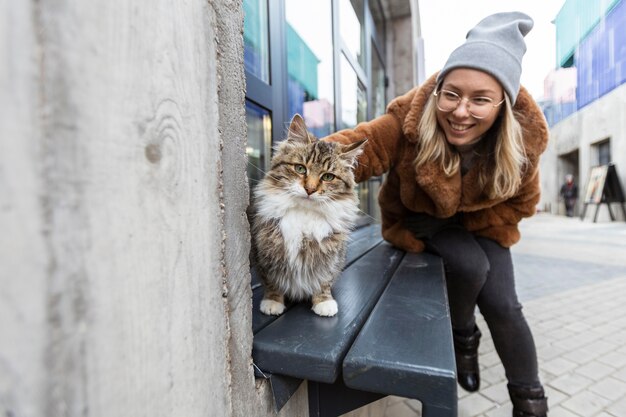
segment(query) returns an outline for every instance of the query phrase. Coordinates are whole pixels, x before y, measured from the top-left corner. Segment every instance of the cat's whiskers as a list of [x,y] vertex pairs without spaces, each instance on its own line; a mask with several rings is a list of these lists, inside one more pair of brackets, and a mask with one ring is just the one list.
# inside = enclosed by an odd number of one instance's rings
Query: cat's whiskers
[[[263,170],[257,166],[253,164],[249,161],[247,161],[247,164],[251,166],[258,171],[263,174],[278,181],[280,180],[278,177],[274,176],[270,173]],[[254,180],[252,181],[261,182],[261,180],[260,180]]]

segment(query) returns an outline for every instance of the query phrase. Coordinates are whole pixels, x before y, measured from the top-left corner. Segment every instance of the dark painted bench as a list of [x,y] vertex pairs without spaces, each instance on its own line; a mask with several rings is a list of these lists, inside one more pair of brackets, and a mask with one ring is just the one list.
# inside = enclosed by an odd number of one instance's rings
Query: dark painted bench
[[253,270],[253,329],[254,333],[253,358],[256,375],[270,380],[277,411],[284,405],[303,380],[308,380],[309,416],[338,416],[388,395],[395,395],[420,400],[424,417],[457,416],[456,375],[448,306],[441,259],[431,254],[407,254],[391,246],[381,238],[378,225],[370,225],[353,232],[344,271],[333,287],[333,293],[339,305],[339,313],[333,318],[319,317],[311,311],[309,303],[292,304],[279,318],[262,315],[258,309],[263,290]]

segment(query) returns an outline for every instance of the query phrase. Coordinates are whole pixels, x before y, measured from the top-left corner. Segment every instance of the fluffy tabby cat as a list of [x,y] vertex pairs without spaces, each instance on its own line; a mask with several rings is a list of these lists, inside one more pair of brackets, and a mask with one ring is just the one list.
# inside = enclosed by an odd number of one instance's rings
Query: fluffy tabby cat
[[334,316],[338,311],[338,306],[331,293],[332,284],[341,272],[345,261],[347,241],[358,212],[353,169],[365,140],[349,145],[320,141],[307,131],[304,121],[299,115],[295,115],[291,122],[287,139],[279,144],[271,161],[271,168],[255,189],[252,228],[255,259],[265,290],[260,308],[263,313],[270,315],[281,315],[285,309],[285,297],[295,301],[311,299],[313,312],[321,316]]

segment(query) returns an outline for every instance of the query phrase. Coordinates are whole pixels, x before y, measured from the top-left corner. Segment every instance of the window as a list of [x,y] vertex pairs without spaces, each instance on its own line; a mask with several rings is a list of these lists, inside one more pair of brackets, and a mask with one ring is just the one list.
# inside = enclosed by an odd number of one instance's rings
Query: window
[[345,46],[346,52],[350,58],[354,58],[362,68],[365,68],[365,41],[364,10],[363,0],[339,0],[339,12],[340,30],[341,38]]
[[334,114],[335,110],[334,105],[333,45],[332,32],[332,6],[330,0],[312,2],[308,0],[285,0],[286,34],[287,48],[288,98],[288,115],[291,116],[297,113],[303,116],[309,130],[317,137],[326,136],[335,131]]
[[384,114],[386,106],[386,96],[385,92],[386,86],[386,78],[383,63],[372,41],[371,66],[371,92],[372,90],[371,99],[373,118]]
[[[247,170],[251,189],[269,168],[272,145],[284,138],[289,121],[295,113],[301,114],[314,136],[323,137],[343,128],[352,128],[360,122],[369,120],[384,113],[386,104],[385,87],[384,45],[385,17],[379,0],[248,0],[244,0],[244,59],[246,78],[246,116],[248,131],[248,142],[246,150],[249,162]],[[360,184],[359,189],[361,208],[366,213],[375,213],[379,177],[370,184]]]
[[597,157],[598,161],[598,165],[606,165],[610,163],[611,159],[610,140],[608,139],[593,145],[596,149]]
[[263,81],[269,84],[269,48],[268,25],[268,12],[266,0],[244,0],[244,64],[245,70],[254,75]]
[[246,153],[248,157],[248,162],[247,171],[249,180],[251,183],[251,189],[262,178],[264,174],[269,168],[271,144],[271,118],[269,112],[261,107],[247,101],[246,104],[246,119],[248,134],[248,140],[246,148]]
[[351,128],[355,126],[359,123],[367,119],[367,105],[366,92],[365,88],[358,78],[357,74],[344,55],[342,55],[340,77],[341,75],[341,128]]

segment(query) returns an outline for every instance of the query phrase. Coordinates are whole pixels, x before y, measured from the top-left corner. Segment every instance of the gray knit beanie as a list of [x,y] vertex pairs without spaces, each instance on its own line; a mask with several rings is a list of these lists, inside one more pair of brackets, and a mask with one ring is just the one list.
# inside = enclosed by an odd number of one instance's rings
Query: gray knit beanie
[[524,37],[532,28],[534,23],[531,17],[521,12],[504,12],[491,15],[483,19],[472,29],[467,33],[466,42],[453,51],[437,78],[437,83],[441,82],[447,73],[456,68],[469,68],[483,71],[495,77],[502,85],[512,102],[515,103],[520,88],[521,62],[526,49]]

